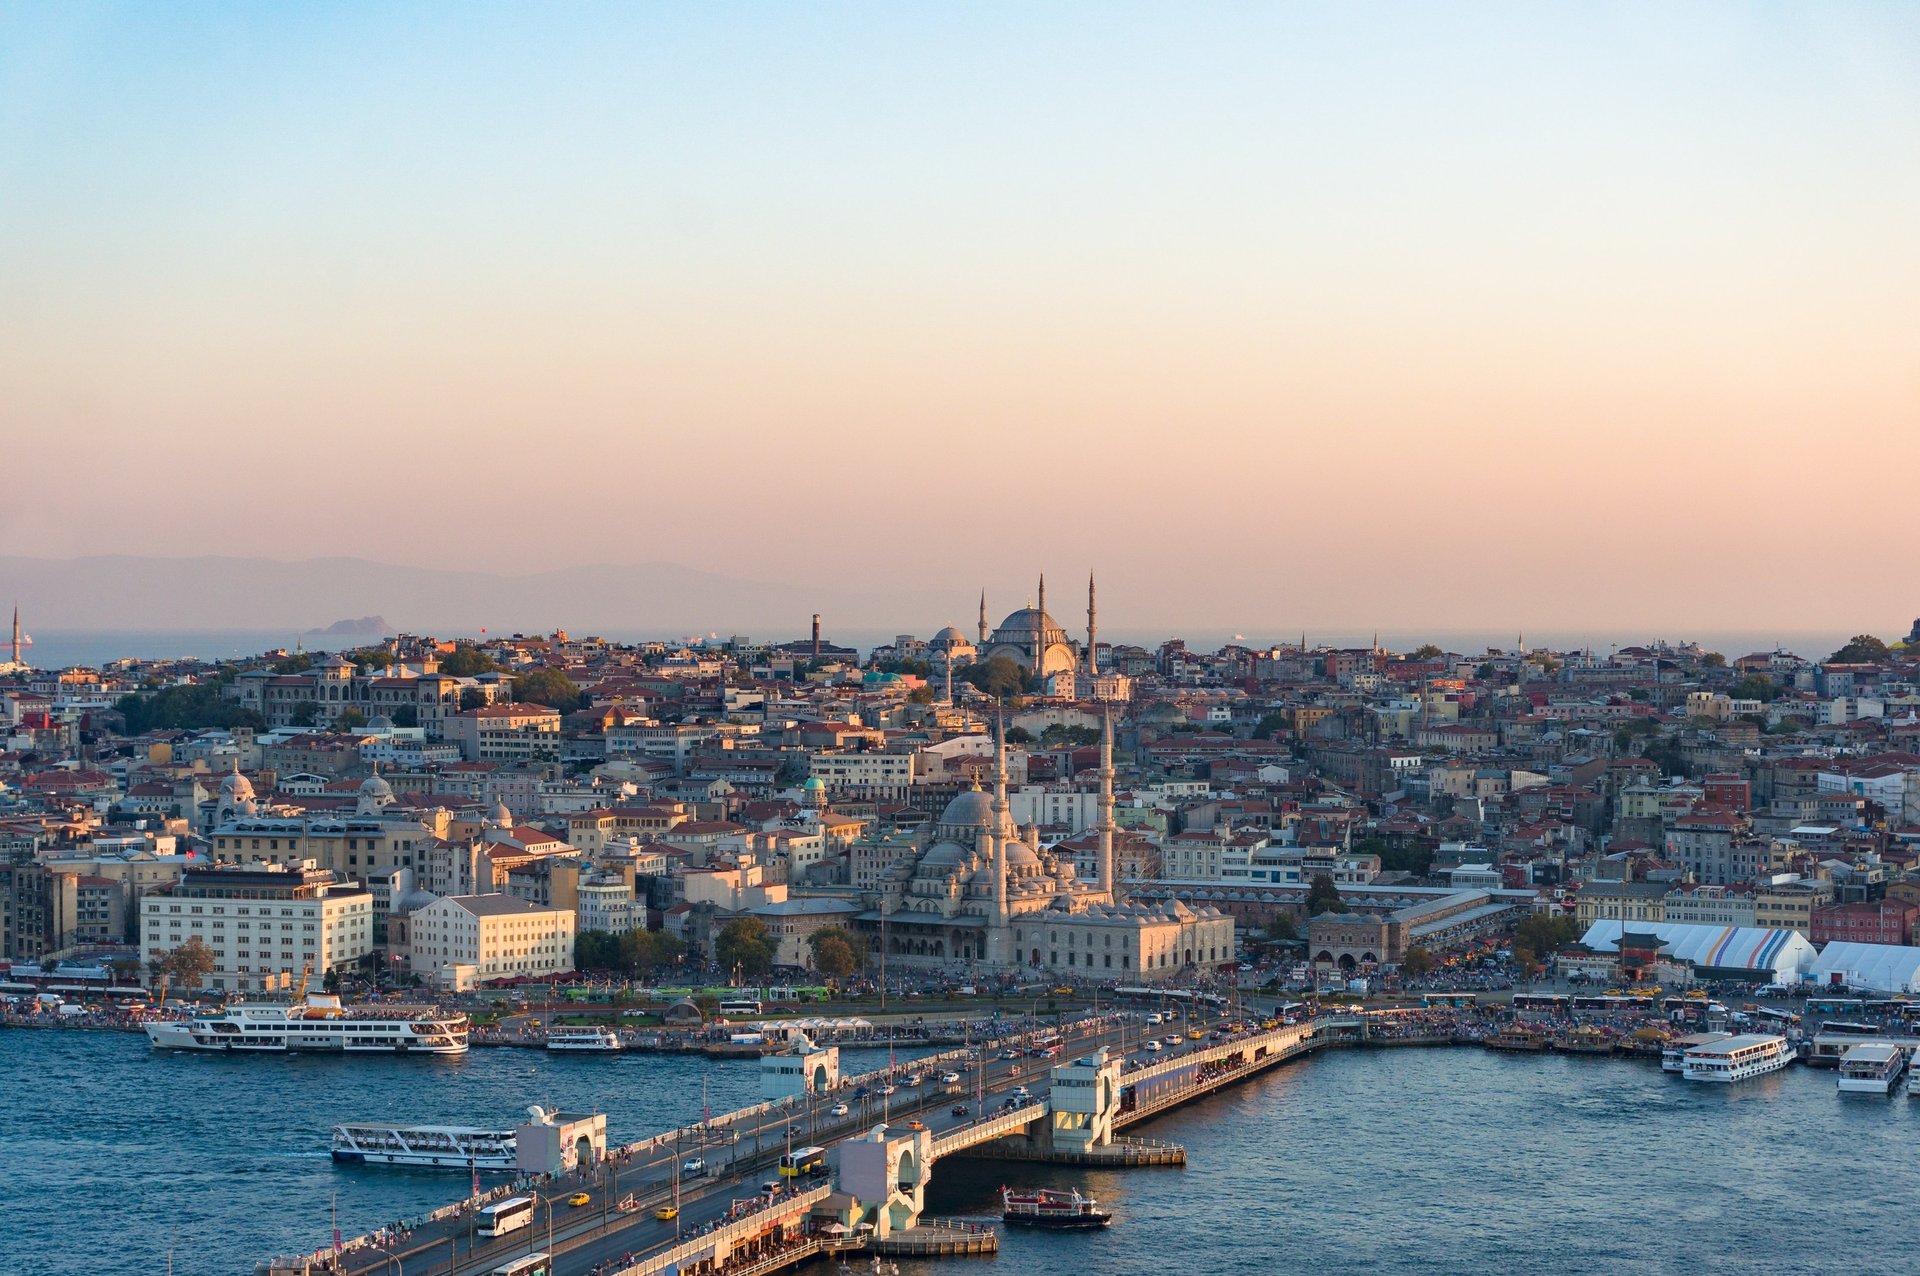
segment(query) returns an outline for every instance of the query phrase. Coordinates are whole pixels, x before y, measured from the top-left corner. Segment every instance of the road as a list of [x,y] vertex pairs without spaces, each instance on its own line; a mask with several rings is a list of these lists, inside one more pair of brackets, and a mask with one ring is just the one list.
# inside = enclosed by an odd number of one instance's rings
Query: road
[[[1162,1061],[1200,1043],[1151,1054],[1138,1052],[1147,1035],[1172,1036],[1174,1026],[1147,1027],[1137,1012],[1122,1020],[1064,1024],[1059,1057],[1003,1057],[1004,1047],[992,1046],[962,1074],[959,1095],[940,1083],[937,1069],[920,1085],[887,1095],[875,1091],[855,1102],[845,1090],[811,1098],[795,1109],[762,1114],[733,1126],[714,1125],[713,1142],[667,1144],[652,1154],[551,1184],[537,1192],[533,1226],[490,1241],[470,1236],[470,1219],[452,1220],[421,1229],[393,1251],[350,1251],[345,1257],[352,1276],[390,1272],[397,1276],[478,1276],[515,1257],[538,1250],[556,1254],[555,1276],[585,1276],[599,1265],[626,1255],[642,1256],[725,1215],[736,1200],[757,1195],[763,1183],[778,1182],[777,1159],[796,1145],[829,1147],[829,1165],[837,1160],[836,1143],[885,1122],[924,1121],[936,1134],[956,1128],[996,1109],[1005,1093],[1025,1083],[1037,1098],[1046,1095],[1051,1068],[1060,1060],[1103,1047],[1135,1051],[1142,1060]],[[707,1174],[682,1177],[680,1215],[672,1221],[658,1220],[652,1211],[671,1195],[674,1166],[696,1155],[707,1163]],[[631,1192],[644,1207],[623,1216],[612,1205]],[[586,1207],[569,1207],[567,1197],[584,1189],[592,1198]],[[896,1077],[916,1070],[918,1065],[904,1064],[895,1069]],[[833,1116],[833,1107],[844,1102],[849,1107],[845,1116]],[[738,1132],[737,1140],[725,1139],[729,1128]]]

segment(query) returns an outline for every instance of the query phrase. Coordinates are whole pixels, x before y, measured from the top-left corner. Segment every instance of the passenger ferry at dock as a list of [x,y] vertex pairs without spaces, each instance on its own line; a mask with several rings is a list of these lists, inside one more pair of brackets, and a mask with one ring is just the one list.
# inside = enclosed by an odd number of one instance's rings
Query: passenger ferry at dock
[[1870,1093],[1884,1096],[1891,1093],[1906,1070],[1908,1059],[1906,1051],[1897,1045],[1870,1042],[1854,1046],[1841,1059],[1838,1070],[1837,1090],[1844,1093]]
[[1682,1074],[1685,1070],[1685,1056],[1688,1050],[1726,1040],[1734,1034],[1716,1031],[1690,1034],[1673,1039],[1664,1045],[1662,1051],[1662,1070],[1674,1074]]
[[617,1052],[625,1048],[618,1034],[611,1027],[589,1026],[550,1026],[546,1033],[546,1048],[550,1051],[583,1052]]
[[290,1004],[242,1004],[197,1014],[186,1020],[151,1021],[142,1025],[154,1048],[168,1049],[282,1053],[289,1052],[405,1053],[460,1056],[468,1051],[468,1019],[463,1013],[446,1014],[430,1006],[344,1006],[336,995],[309,994],[301,1001]]
[[1769,1034],[1744,1034],[1729,1037],[1724,1040],[1688,1049],[1684,1056],[1684,1076],[1687,1080],[1726,1084],[1745,1080],[1783,1069],[1796,1057],[1785,1037]]
[[500,1131],[464,1127],[369,1123],[354,1123],[334,1126],[331,1153],[333,1160],[353,1164],[374,1164],[481,1171],[513,1171],[516,1167],[516,1136],[512,1130]]

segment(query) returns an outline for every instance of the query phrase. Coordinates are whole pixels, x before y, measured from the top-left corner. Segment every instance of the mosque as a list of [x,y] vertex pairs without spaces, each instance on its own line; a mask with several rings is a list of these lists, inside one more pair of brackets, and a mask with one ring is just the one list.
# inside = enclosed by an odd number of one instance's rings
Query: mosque
[[986,592],[980,595],[976,640],[971,641],[955,626],[944,627],[926,645],[931,658],[959,665],[1005,656],[1024,670],[1038,675],[1047,693],[1069,697],[1079,696],[1110,701],[1130,699],[1131,679],[1101,671],[1097,633],[1097,595],[1094,577],[1089,574],[1086,641],[1083,647],[1047,612],[1045,573],[1040,574],[1037,600],[1005,617],[996,629],[988,630]]
[[[1044,972],[1100,981],[1157,982],[1234,959],[1233,921],[1216,910],[1172,901],[1151,905],[1127,902],[1116,889],[1111,715],[1104,723],[1101,751],[1097,882],[1078,881],[1070,857],[1043,849],[1037,827],[1019,830],[1009,807],[1004,731],[997,744],[994,791],[991,797],[977,788],[958,794],[940,816],[927,849],[904,858],[886,872],[857,925],[879,943],[891,968],[964,969],[982,974]],[[1005,647],[1016,647],[1021,636],[1032,640],[1027,656],[1046,660],[1056,645],[1041,608],[1016,613],[993,637]],[[1027,616],[1024,634],[1014,623]]]

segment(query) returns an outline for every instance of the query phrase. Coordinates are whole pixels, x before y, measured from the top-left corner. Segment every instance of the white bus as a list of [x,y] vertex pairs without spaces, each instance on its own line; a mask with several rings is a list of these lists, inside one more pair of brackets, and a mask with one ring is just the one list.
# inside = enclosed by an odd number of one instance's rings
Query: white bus
[[477,1217],[476,1236],[491,1238],[507,1234],[529,1225],[533,1219],[535,1204],[533,1197],[515,1196],[487,1205],[480,1210]]
[[719,1014],[724,1016],[747,1015],[759,1015],[763,1013],[763,1005],[761,1001],[748,999],[720,1000],[717,1008]]
[[492,1270],[491,1276],[551,1276],[552,1269],[547,1255],[543,1253],[534,1253],[503,1263]]

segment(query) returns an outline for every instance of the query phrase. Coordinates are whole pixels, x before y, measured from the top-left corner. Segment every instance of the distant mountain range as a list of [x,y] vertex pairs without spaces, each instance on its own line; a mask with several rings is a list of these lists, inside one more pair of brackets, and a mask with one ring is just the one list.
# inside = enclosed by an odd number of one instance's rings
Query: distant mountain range
[[351,558],[280,561],[263,558],[102,556],[61,559],[0,556],[0,602],[18,600],[29,623],[51,630],[237,630],[324,633],[357,637],[400,631],[449,633],[539,631],[561,625],[574,632],[675,635],[716,630],[776,638],[804,636],[816,611],[824,614],[824,633],[919,623],[925,630],[965,620],[967,597],[943,590],[862,589],[844,582],[750,581],[668,563],[572,566],[525,574],[410,567]]

